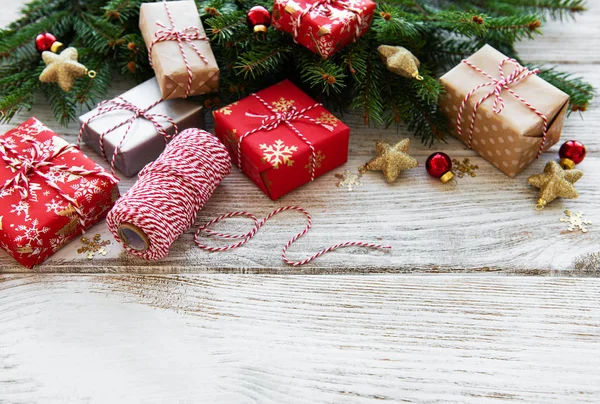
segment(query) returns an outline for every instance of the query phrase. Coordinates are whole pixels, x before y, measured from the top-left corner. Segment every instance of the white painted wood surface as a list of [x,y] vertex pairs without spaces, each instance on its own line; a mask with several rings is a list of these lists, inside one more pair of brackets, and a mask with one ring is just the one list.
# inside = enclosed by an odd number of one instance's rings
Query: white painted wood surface
[[419,276],[370,275],[366,276],[154,275],[87,275],[17,274],[0,276],[0,404],[41,403],[238,403],[473,403],[596,403],[600,402],[600,280],[559,277]]
[[[553,202],[544,212],[534,212],[537,191],[526,183],[527,176],[542,171],[545,162],[557,158],[558,145],[515,179],[510,179],[454,139],[437,147],[455,158],[469,157],[480,166],[476,178],[459,179],[457,186],[443,185],[426,174],[423,162],[432,151],[414,140],[412,151],[421,166],[404,174],[396,184],[387,185],[380,173],[367,173],[363,178],[363,186],[352,192],[337,188],[334,174],[356,169],[373,156],[375,141],[379,138],[392,141],[411,134],[401,131],[367,128],[360,124],[357,115],[346,115],[344,119],[352,128],[349,163],[275,202],[271,201],[240,172],[234,171],[222,184],[199,216],[200,223],[232,210],[244,210],[264,215],[276,207],[292,204],[306,207],[314,216],[314,229],[293,247],[290,254],[294,259],[304,257],[331,243],[350,239],[379,240],[391,244],[395,250],[390,254],[353,249],[338,250],[300,269],[285,267],[280,258],[282,243],[305,225],[299,215],[291,213],[275,218],[245,247],[226,253],[206,253],[193,246],[191,230],[175,244],[170,255],[162,262],[145,262],[127,255],[116,244],[110,245],[108,256],[90,261],[75,252],[81,243],[73,242],[35,270],[41,272],[226,272],[290,273],[452,271],[507,271],[513,273],[546,273],[571,270],[574,259],[583,254],[599,251],[600,212],[598,178],[600,174],[600,142],[597,130],[600,119],[598,103],[594,102],[582,120],[575,114],[566,122],[563,139],[575,138],[587,144],[589,156],[580,167],[587,174],[576,184],[582,196],[577,200]],[[589,2],[589,11],[574,24],[550,23],[542,29],[546,34],[535,41],[519,45],[525,61],[557,64],[560,69],[581,74],[600,89],[600,75],[598,71],[600,34],[597,24],[600,8],[596,2]],[[74,141],[78,126],[62,128],[55,123],[48,107],[40,96],[38,104],[13,122],[35,115],[70,141]],[[569,233],[559,220],[565,208],[583,212],[595,223],[588,234]],[[21,1],[0,0],[3,9],[0,25],[12,20]],[[17,264],[4,252],[0,252],[0,272],[29,272]],[[111,90],[110,97],[121,94],[131,83],[118,82]],[[89,231],[110,238],[104,222]],[[119,186],[124,193],[133,182],[125,179]],[[86,149],[97,162],[101,157]],[[0,130],[7,130],[11,126],[3,125]],[[237,224],[238,229],[249,225]]]

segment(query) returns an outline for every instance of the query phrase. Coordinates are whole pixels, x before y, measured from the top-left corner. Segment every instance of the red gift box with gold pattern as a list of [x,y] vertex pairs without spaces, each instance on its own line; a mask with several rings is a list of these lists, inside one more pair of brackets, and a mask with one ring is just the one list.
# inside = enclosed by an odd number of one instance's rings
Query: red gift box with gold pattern
[[348,44],[353,42],[368,31],[376,6],[374,2],[366,0],[275,0],[272,15],[272,25],[277,29],[291,33],[294,37],[295,41],[326,59]]
[[225,144],[234,162],[266,194],[274,200],[302,185],[342,164],[347,161],[349,137],[350,129],[342,122],[288,80],[285,80],[214,112],[215,128],[216,136]]
[[74,146],[69,144],[35,118],[31,118],[14,129],[0,136],[0,246],[23,265],[29,268],[41,263],[68,242],[104,217],[120,194],[117,185],[118,180],[86,156]]

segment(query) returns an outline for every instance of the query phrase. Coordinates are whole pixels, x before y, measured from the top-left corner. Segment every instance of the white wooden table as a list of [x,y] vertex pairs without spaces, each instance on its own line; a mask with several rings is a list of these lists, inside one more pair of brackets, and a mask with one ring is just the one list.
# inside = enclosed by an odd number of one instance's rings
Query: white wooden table
[[[290,257],[299,259],[335,241],[352,239],[379,240],[395,247],[391,254],[349,248],[333,252],[302,268],[287,268],[280,260],[281,243],[304,226],[301,216],[291,213],[278,216],[244,247],[228,253],[207,253],[194,247],[191,231],[176,242],[169,256],[161,262],[146,262],[126,254],[113,242],[107,256],[90,260],[76,253],[80,241],[73,242],[33,271],[19,267],[5,252],[0,252],[0,403],[362,403],[381,402],[458,403],[514,402],[541,403],[600,402],[600,292],[599,267],[577,268],[575,260],[600,250],[600,185],[599,137],[600,109],[595,101],[582,120],[575,114],[565,124],[563,139],[575,138],[587,145],[588,157],[579,167],[587,174],[576,184],[582,196],[576,201],[555,201],[542,212],[534,211],[537,192],[526,183],[527,176],[542,170],[545,162],[557,158],[558,145],[515,179],[510,179],[453,139],[437,148],[456,158],[468,157],[480,167],[475,178],[460,178],[456,186],[443,185],[425,174],[424,161],[432,151],[414,140],[412,150],[421,167],[405,172],[396,184],[387,185],[379,173],[366,173],[362,186],[351,192],[336,187],[336,173],[355,169],[373,156],[376,139],[393,141],[408,133],[362,127],[354,114],[343,117],[352,128],[349,163],[274,203],[237,170],[224,181],[199,216],[199,223],[231,210],[248,210],[262,216],[277,207],[297,203],[313,213],[314,229],[291,248]],[[600,88],[600,55],[599,4],[589,1],[589,11],[574,24],[550,23],[543,28],[545,36],[518,46],[524,60],[548,64],[579,74]],[[73,142],[78,126],[57,126],[47,105],[41,101],[14,123],[34,115]],[[564,210],[581,211],[594,223],[587,234],[569,232],[559,220]],[[1,0],[0,26],[14,19],[22,1]],[[110,238],[104,222],[89,231]],[[120,94],[131,84],[119,82],[108,96]],[[133,182],[124,180],[119,187],[124,193]],[[228,225],[239,230],[249,225],[238,222]]]

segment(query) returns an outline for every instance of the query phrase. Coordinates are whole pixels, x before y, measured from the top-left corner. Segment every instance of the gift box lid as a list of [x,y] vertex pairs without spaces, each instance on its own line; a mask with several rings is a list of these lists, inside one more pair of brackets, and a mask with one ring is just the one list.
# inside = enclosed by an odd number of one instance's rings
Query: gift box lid
[[[549,126],[570,98],[568,95],[536,75],[531,75],[525,79],[509,86],[512,90],[547,117]],[[501,93],[505,106],[501,114],[503,122],[516,133],[529,137],[542,137],[543,122],[540,117],[514,96],[504,89]],[[454,91],[458,97],[463,98],[471,91],[479,85],[490,82],[489,78],[465,63],[460,63],[439,79],[449,91]],[[489,45],[485,45],[479,50],[467,59],[471,63],[496,79],[500,80],[499,64],[507,57]],[[478,114],[484,114],[491,117],[493,113],[494,96],[490,96],[480,105]],[[470,98],[468,102],[474,104],[494,88],[489,85],[476,91]],[[507,62],[502,70],[507,78],[516,68],[515,63]],[[464,122],[471,117],[463,117]]]

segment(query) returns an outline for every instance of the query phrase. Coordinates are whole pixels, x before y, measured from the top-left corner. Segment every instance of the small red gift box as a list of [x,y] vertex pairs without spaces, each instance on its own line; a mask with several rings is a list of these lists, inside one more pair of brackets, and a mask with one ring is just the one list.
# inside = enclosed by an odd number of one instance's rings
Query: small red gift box
[[272,16],[272,24],[276,29],[292,33],[296,42],[306,47],[326,59],[348,44],[353,42],[368,31],[376,5],[373,1],[365,0],[275,0]]
[[214,112],[216,135],[226,146],[232,157],[232,161],[272,199],[276,199],[347,161],[349,137],[350,129],[342,122],[289,81],[285,80],[279,83]]
[[69,241],[104,217],[119,195],[117,184],[118,180],[86,156],[74,146],[69,144],[35,118],[31,118],[14,129],[0,136],[0,245],[21,264],[29,268],[42,262]]

